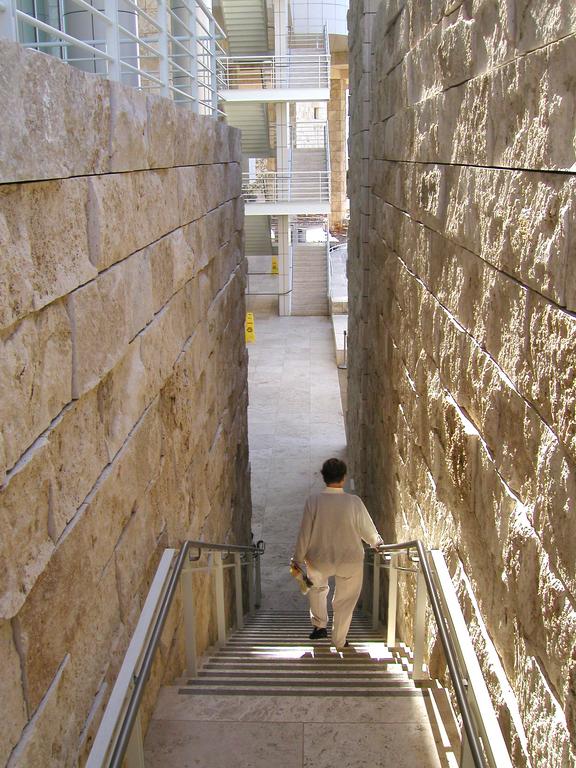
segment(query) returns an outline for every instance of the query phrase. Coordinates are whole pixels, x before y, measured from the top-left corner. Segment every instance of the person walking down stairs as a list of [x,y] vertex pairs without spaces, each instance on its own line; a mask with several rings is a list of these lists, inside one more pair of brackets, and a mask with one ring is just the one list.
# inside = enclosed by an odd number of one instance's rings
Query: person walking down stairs
[[306,567],[307,575],[312,584],[308,592],[310,615],[313,631],[309,636],[312,640],[326,638],[328,621],[327,602],[329,587],[328,579],[334,576],[335,584],[332,602],[333,616],[331,639],[337,650],[348,647],[347,636],[354,608],[362,590],[364,555],[363,541],[374,549],[384,543],[360,497],[343,492],[348,467],[341,459],[331,458],[324,462],[321,471],[326,487],[322,492],[310,495],[307,499],[292,561],[302,570]]

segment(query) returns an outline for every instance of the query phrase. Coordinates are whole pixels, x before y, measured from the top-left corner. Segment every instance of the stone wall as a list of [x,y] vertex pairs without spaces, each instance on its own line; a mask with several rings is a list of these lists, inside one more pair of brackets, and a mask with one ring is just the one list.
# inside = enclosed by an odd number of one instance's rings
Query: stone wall
[[[576,6],[571,2],[404,0],[356,0],[351,6],[351,221],[349,267],[351,313],[349,415],[350,452],[357,485],[389,541],[420,537],[445,552],[515,766],[576,766],[576,378],[576,261],[574,257],[576,212],[576,88]],[[432,631],[429,651],[433,672],[443,671]],[[405,632],[409,632],[407,589],[400,618]]]
[[[0,384],[0,667],[0,764],[12,766],[72,766],[83,762],[162,551],[188,537],[248,544],[250,509],[247,445],[247,362],[243,336],[245,269],[242,246],[243,207],[240,195],[240,133],[215,120],[198,117],[172,103],[84,74],[48,56],[0,44],[0,257]],[[167,653],[177,634],[176,621],[170,622],[148,696],[148,708],[164,676],[176,671]],[[200,600],[198,607],[205,645],[207,605]]]

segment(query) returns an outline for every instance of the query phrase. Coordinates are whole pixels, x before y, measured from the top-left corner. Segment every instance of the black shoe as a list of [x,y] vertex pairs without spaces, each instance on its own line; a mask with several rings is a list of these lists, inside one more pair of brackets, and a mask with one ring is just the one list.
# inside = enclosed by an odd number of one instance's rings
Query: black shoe
[[318,639],[327,638],[327,630],[326,628],[316,627],[309,636],[309,638],[313,640]]

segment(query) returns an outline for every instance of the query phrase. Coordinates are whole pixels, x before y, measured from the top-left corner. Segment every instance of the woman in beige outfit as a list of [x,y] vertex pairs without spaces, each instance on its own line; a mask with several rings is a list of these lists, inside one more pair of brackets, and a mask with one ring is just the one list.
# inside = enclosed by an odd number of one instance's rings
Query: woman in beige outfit
[[343,489],[347,468],[343,461],[334,458],[325,461],[321,470],[326,486],[324,491],[312,495],[307,499],[293,559],[300,566],[305,563],[313,586],[308,593],[310,606],[310,617],[314,629],[310,636],[311,640],[327,637],[327,600],[329,588],[328,578],[334,576],[335,586],[332,603],[333,609],[332,640],[337,649],[348,646],[346,639],[354,609],[362,589],[364,553],[363,541],[372,547],[380,545],[382,540],[365,506],[359,497],[345,493]]

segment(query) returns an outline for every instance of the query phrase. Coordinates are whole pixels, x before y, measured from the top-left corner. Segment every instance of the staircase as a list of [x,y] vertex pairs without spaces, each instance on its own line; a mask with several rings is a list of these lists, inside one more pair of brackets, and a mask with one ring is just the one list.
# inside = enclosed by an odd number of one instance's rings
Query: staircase
[[196,765],[211,768],[232,765],[256,768],[273,765],[283,768],[301,768],[314,765],[318,768],[369,766],[404,766],[408,768],[439,768],[441,764],[428,712],[432,699],[432,689],[417,688],[409,676],[410,660],[407,648],[388,649],[363,616],[354,616],[349,636],[350,648],[338,653],[327,640],[311,642],[308,637],[311,628],[305,611],[259,610],[227,643],[207,658],[196,677],[162,689],[148,731],[145,747],[146,767],[159,768]]
[[292,314],[305,316],[322,315],[328,315],[328,283],[326,245],[322,243],[317,245],[309,244],[294,244],[293,249],[293,277]]
[[242,154],[248,157],[269,157],[273,152],[270,141],[270,133],[268,117],[268,109],[266,104],[254,102],[246,103],[225,103],[225,109],[228,124],[241,130],[241,138]]
[[268,41],[266,0],[220,0],[225,24],[230,56],[267,54],[269,49]]
[[292,150],[292,172],[295,173],[299,172],[326,171],[328,166],[327,161],[327,153],[325,148],[296,148]]

